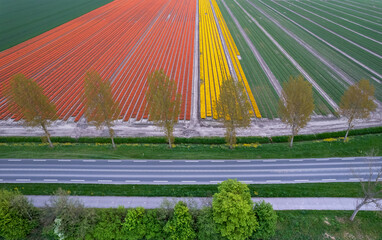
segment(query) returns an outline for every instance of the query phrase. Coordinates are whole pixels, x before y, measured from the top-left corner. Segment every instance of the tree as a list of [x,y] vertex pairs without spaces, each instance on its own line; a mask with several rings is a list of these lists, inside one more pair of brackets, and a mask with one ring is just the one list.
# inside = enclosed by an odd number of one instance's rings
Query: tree
[[115,150],[116,147],[114,142],[114,138],[113,121],[118,119],[120,112],[119,104],[113,100],[112,93],[109,80],[104,81],[96,71],[87,71],[84,82],[84,102],[85,116],[89,122],[89,123],[94,125],[98,129],[102,129],[104,126],[107,127],[112,144],[112,146]]
[[9,240],[18,239],[26,239],[26,237],[38,224],[38,211],[25,196],[21,195],[18,191],[9,191],[0,189],[0,238],[11,239]]
[[143,207],[139,207],[134,209],[129,210],[124,222],[123,225],[122,231],[126,233],[127,240],[128,239],[135,240],[144,239],[144,238],[146,234],[146,226],[144,221],[145,211]]
[[374,204],[378,208],[382,209],[381,199],[382,197],[382,167],[380,166],[378,167],[373,160],[368,160],[369,170],[366,181],[364,181],[362,176],[353,171],[353,174],[358,178],[361,185],[362,192],[363,196],[361,200],[357,204],[356,208],[350,218],[351,221],[353,221],[356,215],[363,206],[369,204]]
[[265,201],[260,201],[262,202],[256,202],[254,206],[254,212],[256,216],[257,220],[259,224],[259,228],[255,231],[252,237],[255,239],[270,239],[275,234],[277,219],[277,215],[272,206],[270,203],[266,203]]
[[83,239],[86,235],[86,234],[93,225],[94,217],[94,211],[90,209],[86,209],[83,204],[77,199],[71,198],[68,192],[59,188],[50,199],[48,203],[43,210],[42,218],[41,219],[44,226],[44,231],[48,237],[56,239],[56,238],[63,239]]
[[213,211],[213,218],[221,235],[230,240],[241,240],[246,239],[251,236],[258,227],[258,223],[253,210],[253,202],[247,185],[232,179],[228,179],[220,184],[218,188],[218,193],[214,194],[212,203]]
[[347,141],[347,137],[350,130],[354,127],[353,122],[356,119],[365,119],[369,117],[370,113],[376,109],[376,104],[374,101],[374,92],[375,90],[368,80],[363,79],[358,82],[352,85],[346,90],[344,94],[341,98],[340,106],[339,107],[339,111],[341,115],[348,119],[348,126],[344,140]]
[[218,119],[223,122],[226,131],[225,135],[227,144],[229,144],[231,150],[236,142],[236,128],[248,127],[250,124],[250,111],[251,107],[249,103],[242,82],[234,81],[231,77],[223,81],[220,90],[220,95],[217,104]]
[[289,81],[284,84],[283,88],[282,95],[279,101],[279,114],[282,122],[290,126],[292,130],[290,141],[290,147],[294,146],[293,145],[293,140],[295,135],[297,135],[300,129],[306,126],[306,124],[310,121],[310,117],[314,109],[314,104],[313,100],[312,87],[310,83],[304,80],[303,76],[295,77],[290,77]]
[[123,240],[127,238],[122,234],[122,223],[125,218],[127,210],[121,206],[116,209],[98,209],[97,214],[96,223],[93,229],[87,233],[87,239],[108,240],[112,239],[117,240]]
[[174,80],[170,80],[168,76],[162,70],[151,72],[148,77],[148,89],[146,93],[146,97],[148,105],[149,111],[149,119],[153,121],[156,125],[163,129],[169,144],[169,148],[172,148],[172,146],[174,139],[173,133],[175,125],[178,121],[181,105],[181,95],[177,93],[177,89],[176,84]]
[[32,79],[25,77],[22,73],[14,75],[11,79],[10,83],[4,90],[4,95],[7,99],[9,103],[9,109],[13,111],[17,114],[21,115],[24,121],[24,125],[28,127],[42,127],[50,147],[53,147],[50,137],[50,133],[47,129],[51,122],[57,119],[55,106],[43,92],[43,89]]
[[200,213],[197,219],[198,233],[197,235],[199,240],[220,240],[221,236],[218,231],[217,226],[213,219],[213,211],[211,207],[204,207],[204,208],[200,210]]
[[192,216],[191,215],[187,206],[184,202],[180,201],[175,205],[174,212],[174,214],[172,218],[168,221],[164,228],[164,230],[168,235],[169,233],[169,238],[167,239],[178,240],[191,240],[195,239],[196,235],[194,229],[192,228],[193,222]]

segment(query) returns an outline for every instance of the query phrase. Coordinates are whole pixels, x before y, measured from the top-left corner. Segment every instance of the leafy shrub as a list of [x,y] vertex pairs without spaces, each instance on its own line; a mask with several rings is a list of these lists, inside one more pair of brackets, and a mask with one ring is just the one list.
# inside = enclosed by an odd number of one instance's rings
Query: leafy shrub
[[257,220],[259,224],[259,228],[255,231],[252,237],[255,239],[269,239],[273,236],[275,235],[276,226],[277,220],[277,215],[272,206],[270,203],[266,203],[265,201],[260,201],[262,202],[255,202],[254,208],[254,212],[256,216]]
[[44,234],[48,237],[52,238],[67,239],[73,239],[73,240],[85,238],[87,232],[93,228],[94,224],[95,215],[94,210],[90,209],[85,209],[83,204],[77,200],[69,197],[69,193],[59,188],[54,194],[51,198],[48,205],[44,208],[42,217],[42,221],[44,225]]
[[125,236],[127,239],[136,240],[143,239],[146,234],[146,226],[144,222],[144,219],[145,211],[143,207],[139,207],[134,209],[129,210],[125,219],[125,221],[122,225],[122,231],[124,232]]
[[174,212],[174,214],[172,218],[168,221],[164,228],[164,231],[169,235],[168,239],[177,240],[186,240],[190,239],[191,240],[195,239],[196,235],[194,230],[192,227],[193,224],[192,217],[187,206],[184,202],[180,201],[175,205]]
[[163,230],[165,223],[165,222],[160,219],[160,217],[159,212],[155,209],[153,210],[147,210],[143,220],[146,226],[146,233],[145,238],[149,240],[151,239],[155,240],[160,239],[165,239],[165,235]]
[[122,207],[115,209],[102,209],[98,210],[97,214],[96,221],[94,228],[88,233],[86,239],[108,240],[110,239],[121,240],[125,238],[122,233],[122,224],[127,212],[127,210]]
[[206,207],[202,209],[201,208],[199,215],[197,219],[198,234],[197,235],[199,240],[218,240],[222,238],[218,231],[218,229],[213,219],[213,212],[211,207]]
[[30,203],[26,197],[22,195],[17,191],[9,191],[0,189],[0,237],[11,240],[25,239],[28,234],[38,225],[38,210]]

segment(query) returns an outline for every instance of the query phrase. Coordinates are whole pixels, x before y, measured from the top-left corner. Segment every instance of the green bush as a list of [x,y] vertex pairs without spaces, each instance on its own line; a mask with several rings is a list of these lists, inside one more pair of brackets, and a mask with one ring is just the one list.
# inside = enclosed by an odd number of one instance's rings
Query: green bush
[[123,224],[122,225],[122,230],[125,235],[126,239],[136,240],[143,239],[146,234],[146,226],[144,222],[144,219],[145,211],[143,207],[137,207],[139,208],[132,209],[128,211],[127,215]]
[[214,194],[212,203],[213,211],[213,218],[222,236],[230,240],[248,239],[258,227],[258,223],[253,211],[253,202],[247,185],[232,179],[229,179],[219,184],[218,193]]
[[155,240],[160,239],[165,239],[165,235],[163,229],[166,221],[162,221],[159,214],[158,210],[154,209],[155,210],[147,210],[143,220],[146,226],[146,233],[145,238],[149,240],[151,239]]
[[22,195],[17,191],[9,191],[0,189],[0,237],[9,240],[25,239],[38,224],[38,210],[30,203],[26,197]]
[[273,236],[275,235],[276,226],[277,222],[277,215],[272,206],[270,203],[266,203],[265,201],[260,201],[262,202],[255,202],[254,208],[254,212],[256,217],[259,224],[258,228],[254,233],[252,237],[254,239],[269,239]]
[[213,212],[211,207],[206,207],[202,209],[201,209],[199,213],[199,215],[197,219],[197,223],[198,231],[197,236],[199,240],[218,240],[222,238],[215,223],[213,219]]
[[97,212],[97,216],[95,221],[95,225],[92,230],[87,233],[86,239],[108,240],[110,239],[121,240],[125,239],[122,233],[122,224],[127,212],[126,208],[120,207],[116,209],[109,208],[111,209],[99,209]]
[[175,205],[174,212],[174,214],[172,218],[168,221],[164,228],[165,233],[169,235],[168,239],[175,240],[191,240],[195,239],[196,235],[194,229],[192,228],[193,222],[192,216],[191,215],[187,206],[184,202],[180,201]]

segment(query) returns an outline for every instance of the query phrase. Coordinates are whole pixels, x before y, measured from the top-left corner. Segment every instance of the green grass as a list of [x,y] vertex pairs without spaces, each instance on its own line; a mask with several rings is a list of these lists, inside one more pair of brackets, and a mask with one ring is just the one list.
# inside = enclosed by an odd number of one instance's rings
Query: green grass
[[278,219],[276,234],[272,239],[283,240],[314,240],[331,239],[330,236],[337,240],[346,239],[365,239],[382,240],[382,229],[381,225],[382,221],[382,217],[380,213],[376,212],[360,211],[353,222],[348,220],[352,213],[352,211],[310,211],[300,210],[298,211],[277,211]]
[[47,144],[29,143],[0,143],[0,158],[49,158],[96,159],[258,159],[281,158],[307,158],[334,157],[363,156],[367,155],[369,151],[373,149],[382,155],[382,134],[374,134],[372,135],[354,136],[350,138],[349,142],[345,143],[338,139],[330,139],[335,141],[327,142],[323,140],[300,142],[295,142],[293,148],[289,148],[288,143],[258,144],[242,144],[231,150],[225,145],[180,144],[176,145],[174,149],[169,149],[166,144],[118,144],[116,150],[112,150],[110,144],[55,143],[55,148],[51,149]]
[[95,9],[103,5],[112,1],[113,0],[37,0],[33,1],[29,0],[0,0],[0,51],[4,50],[45,32]]
[[[141,196],[156,197],[160,196],[171,197],[210,197],[217,192],[218,184],[212,185],[125,185],[103,184],[69,184],[47,183],[0,183],[0,188],[10,190],[17,189],[22,193],[26,195],[50,195],[59,188],[65,189],[70,191],[72,195],[91,196]],[[360,182],[351,182],[349,183],[311,183],[289,184],[248,184],[252,197],[361,197],[361,191]]]

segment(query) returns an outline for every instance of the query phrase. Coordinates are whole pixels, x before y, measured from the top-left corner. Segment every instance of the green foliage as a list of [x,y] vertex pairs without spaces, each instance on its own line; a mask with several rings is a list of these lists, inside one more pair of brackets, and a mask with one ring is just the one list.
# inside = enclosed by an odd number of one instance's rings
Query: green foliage
[[175,205],[174,213],[173,217],[168,221],[164,228],[164,230],[169,236],[168,240],[169,239],[174,240],[191,240],[195,239],[196,235],[194,229],[192,228],[193,222],[192,217],[189,212],[189,210],[187,206],[184,202],[180,201]]
[[275,233],[277,221],[277,215],[272,206],[270,203],[266,203],[265,201],[260,201],[262,202],[255,202],[254,208],[254,212],[256,216],[257,220],[259,224],[259,228],[255,231],[252,237],[252,238],[257,239],[270,239]]
[[38,225],[38,212],[36,208],[22,195],[17,191],[9,191],[0,189],[0,237],[11,240],[25,239],[28,234]]
[[222,237],[219,233],[217,226],[213,219],[213,212],[211,207],[206,207],[202,209],[201,208],[199,215],[197,219],[197,223],[198,231],[197,236],[199,240],[220,240]]
[[236,144],[236,128],[244,128],[250,126],[250,112],[252,112],[251,107],[246,94],[242,82],[236,81],[230,77],[231,78],[225,79],[221,85],[219,99],[218,98],[216,109],[218,117],[218,120],[222,121],[226,130],[225,135],[226,141],[230,148],[233,148],[233,145]]
[[160,71],[155,71],[149,74],[148,79],[148,89],[146,93],[146,97],[149,108],[149,119],[153,121],[156,125],[163,129],[169,144],[169,148],[171,148],[174,141],[173,130],[174,132],[174,126],[178,121],[181,106],[182,96],[181,94],[177,93],[177,86],[175,81],[170,79],[164,72],[163,70],[158,70]]
[[87,235],[86,239],[108,240],[113,239],[118,240],[122,240],[126,238],[122,233],[122,224],[127,212],[127,210],[122,207],[115,209],[100,209],[97,213],[97,217],[95,221],[96,222],[94,227]]
[[146,226],[144,222],[144,219],[145,211],[143,207],[137,207],[139,208],[132,209],[128,211],[127,215],[123,224],[122,230],[127,238],[127,239],[136,240],[143,239],[146,234]]
[[155,210],[147,210],[143,220],[146,226],[146,233],[145,238],[149,240],[151,239],[156,240],[161,239],[165,239],[165,234],[163,230],[165,223],[165,221],[160,217],[158,209],[153,209]]
[[241,240],[250,237],[254,231],[258,228],[258,223],[253,211],[253,204],[248,186],[233,179],[229,179],[219,184],[218,193],[214,194],[212,203],[213,209],[213,218],[222,236],[230,240]]
[[86,209],[82,203],[75,199],[69,197],[69,193],[61,189],[58,189],[51,198],[48,205],[43,209],[42,221],[44,225],[44,231],[47,236],[52,237],[57,237],[61,236],[67,239],[83,239],[88,231],[90,231],[94,224],[93,222],[95,217],[93,209]]

